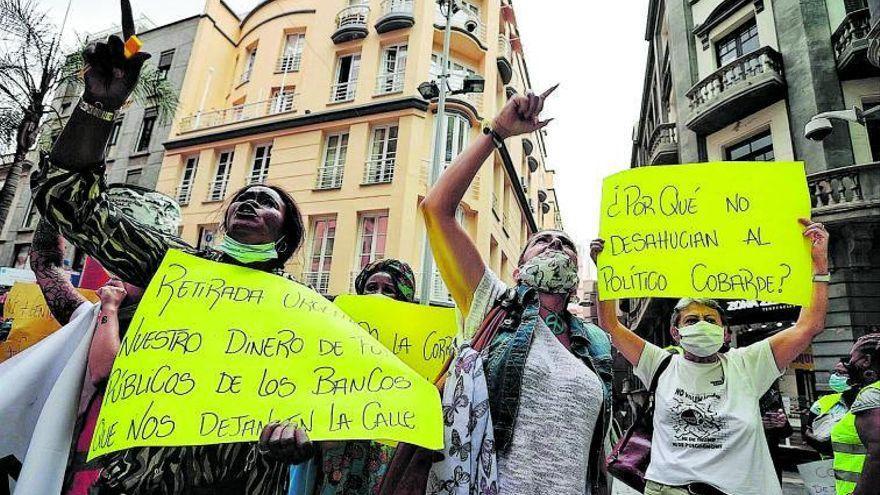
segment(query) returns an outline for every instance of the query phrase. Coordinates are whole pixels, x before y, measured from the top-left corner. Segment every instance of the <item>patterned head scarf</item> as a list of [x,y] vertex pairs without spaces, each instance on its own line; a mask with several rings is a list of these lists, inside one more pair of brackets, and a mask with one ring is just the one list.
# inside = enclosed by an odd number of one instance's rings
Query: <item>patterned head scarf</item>
[[402,261],[394,259],[385,259],[371,262],[360,272],[355,281],[355,289],[357,294],[363,294],[368,280],[371,276],[377,273],[386,273],[391,277],[395,284],[399,293],[405,302],[413,302],[415,291],[415,277],[410,265]]

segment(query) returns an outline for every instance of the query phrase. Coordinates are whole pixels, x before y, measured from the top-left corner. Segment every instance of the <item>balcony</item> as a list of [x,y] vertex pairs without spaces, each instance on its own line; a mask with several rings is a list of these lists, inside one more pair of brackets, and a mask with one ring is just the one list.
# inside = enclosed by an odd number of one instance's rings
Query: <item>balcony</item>
[[340,83],[337,83],[331,86],[331,92],[330,99],[331,103],[341,103],[353,101],[356,98],[357,80]]
[[296,72],[300,71],[302,59],[302,54],[298,54],[294,55],[286,55],[279,58],[276,64],[275,70],[275,74]]
[[303,272],[303,279],[304,283],[310,286],[321,295],[329,295],[329,287],[330,273],[326,272]]
[[336,166],[324,166],[318,169],[315,189],[319,190],[338,189],[342,187],[344,172],[344,165],[338,165]]
[[369,32],[368,25],[368,19],[370,10],[368,5],[354,5],[345,8],[338,13],[336,19],[336,29],[331,37],[332,41],[336,44],[346,43],[347,42],[366,38]]
[[180,206],[185,206],[189,204],[191,198],[192,190],[192,181],[180,185],[177,190],[176,200]]
[[375,24],[376,31],[381,34],[401,29],[406,29],[412,27],[415,22],[413,11],[413,0],[383,0],[381,4],[381,10],[382,14]]
[[664,165],[677,163],[679,159],[679,153],[676,123],[667,123],[656,126],[653,131],[648,146],[650,165]]
[[[470,17],[463,11],[461,11],[452,18],[451,27],[451,48],[453,52],[458,52],[471,59],[476,59],[484,55],[488,49],[487,40],[487,30],[481,19]],[[442,46],[443,42],[443,34],[446,23],[446,19],[438,5],[435,9],[434,27],[435,31],[434,42]]]
[[513,59],[513,52],[510,40],[505,34],[500,34],[498,40],[498,48],[497,65],[500,76],[504,85],[510,84],[513,76],[513,67],[512,63]]
[[808,180],[814,219],[828,223],[838,222],[856,218],[866,220],[870,217],[876,218],[880,217],[880,162],[856,165],[829,170],[809,175]]
[[375,91],[375,95],[385,95],[402,92],[404,88],[405,76],[405,71],[398,71],[398,72],[382,74],[378,75]]
[[277,97],[267,100],[247,104],[237,105],[229,108],[200,113],[181,119],[179,126],[179,132],[184,133],[238,123],[272,116],[296,113],[295,102],[296,94],[288,93],[281,97]]
[[509,238],[510,236],[511,229],[510,224],[510,220],[509,216],[507,212],[504,212],[501,223],[502,225],[502,229],[505,236]]
[[483,107],[483,100],[484,98],[482,93],[464,93],[466,94],[452,95],[447,96],[447,104],[451,106],[457,105],[472,113],[474,117],[478,120],[480,119],[481,111]]
[[493,191],[491,198],[491,207],[493,215],[499,220],[501,219],[500,209],[499,204],[499,200],[496,194]]
[[690,118],[686,126],[699,134],[711,134],[757,111],[766,107],[784,97],[786,86],[781,55],[771,47],[764,47],[732,62],[719,69],[698,83],[688,91],[687,96],[690,101]]
[[381,184],[391,183],[393,179],[396,159],[393,155],[385,158],[375,158],[368,161],[365,164],[363,183],[364,185]]
[[868,41],[868,34],[871,28],[871,17],[869,9],[865,8],[848,13],[841,24],[831,37],[836,57],[838,70],[842,77],[846,79],[860,78],[880,74],[880,70],[869,64],[867,59]]

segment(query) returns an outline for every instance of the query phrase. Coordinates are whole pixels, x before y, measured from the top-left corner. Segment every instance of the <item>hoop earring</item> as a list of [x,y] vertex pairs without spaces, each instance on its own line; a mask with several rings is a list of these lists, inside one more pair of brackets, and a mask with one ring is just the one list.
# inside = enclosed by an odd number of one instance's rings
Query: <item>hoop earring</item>
[[277,252],[284,252],[287,250],[288,246],[286,240],[283,238],[276,242],[276,246],[275,247]]

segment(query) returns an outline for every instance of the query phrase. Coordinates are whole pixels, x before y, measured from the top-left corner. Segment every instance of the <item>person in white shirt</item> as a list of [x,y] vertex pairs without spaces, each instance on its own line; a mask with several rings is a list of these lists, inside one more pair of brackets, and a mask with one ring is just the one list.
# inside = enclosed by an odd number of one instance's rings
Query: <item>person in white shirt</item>
[[[676,305],[671,318],[671,335],[684,350],[683,355],[673,355],[667,368],[659,378],[656,392],[651,458],[645,477],[647,483],[645,495],[782,495],[762,426],[759,400],[789,364],[809,346],[813,338],[823,331],[827,311],[828,233],[821,224],[802,219],[805,237],[811,239],[814,279],[811,305],[803,308],[795,325],[753,345],[719,353],[729,333],[721,306],[713,300],[683,299]],[[659,366],[670,353],[646,341],[618,321],[616,300],[599,302],[599,324],[610,335],[614,345],[632,365],[637,376],[648,387]],[[604,247],[604,240],[598,239],[591,244],[591,256],[595,262]]]

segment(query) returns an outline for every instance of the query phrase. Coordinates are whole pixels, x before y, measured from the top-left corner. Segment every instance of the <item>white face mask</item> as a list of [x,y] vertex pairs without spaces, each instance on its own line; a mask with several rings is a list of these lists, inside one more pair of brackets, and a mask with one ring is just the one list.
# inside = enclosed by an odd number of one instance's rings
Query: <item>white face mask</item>
[[568,294],[577,287],[578,279],[578,268],[575,262],[563,252],[552,250],[543,252],[526,261],[520,269],[519,281],[525,285],[545,293],[560,294]]
[[693,355],[700,357],[708,357],[713,355],[721,349],[724,343],[724,331],[723,327],[704,321],[699,322],[685,327],[679,328],[680,344],[683,349]]

